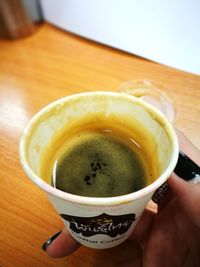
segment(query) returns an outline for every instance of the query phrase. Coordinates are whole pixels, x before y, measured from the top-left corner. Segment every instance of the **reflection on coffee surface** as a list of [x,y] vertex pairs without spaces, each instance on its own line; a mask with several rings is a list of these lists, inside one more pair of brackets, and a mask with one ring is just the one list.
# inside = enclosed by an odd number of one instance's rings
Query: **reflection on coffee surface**
[[72,135],[66,134],[66,139],[62,137],[62,143],[54,146],[58,148],[52,153],[47,153],[53,155],[52,158],[46,157],[46,164],[42,164],[43,168],[41,173],[42,177],[46,177],[52,185],[61,190],[76,195],[92,197],[109,197],[118,196],[131,193],[139,190],[146,186],[156,175],[153,165],[139,144],[119,128],[110,126],[100,125],[88,125],[74,130]]

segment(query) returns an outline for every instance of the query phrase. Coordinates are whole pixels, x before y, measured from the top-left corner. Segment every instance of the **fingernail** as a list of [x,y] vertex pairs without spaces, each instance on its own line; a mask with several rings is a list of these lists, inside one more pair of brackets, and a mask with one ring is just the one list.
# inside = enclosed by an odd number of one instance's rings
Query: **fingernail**
[[165,183],[159,187],[155,192],[152,197],[152,200],[157,204],[160,202],[167,193],[169,190],[169,185],[166,183]]
[[191,181],[195,182],[196,179],[200,177],[200,167],[187,156],[182,152],[180,150],[179,155],[179,156],[177,164],[174,170],[175,174],[179,176],[181,178],[187,181]]
[[59,236],[62,231],[57,232],[55,235],[54,235],[49,238],[42,246],[42,248],[45,252],[46,251],[48,246]]

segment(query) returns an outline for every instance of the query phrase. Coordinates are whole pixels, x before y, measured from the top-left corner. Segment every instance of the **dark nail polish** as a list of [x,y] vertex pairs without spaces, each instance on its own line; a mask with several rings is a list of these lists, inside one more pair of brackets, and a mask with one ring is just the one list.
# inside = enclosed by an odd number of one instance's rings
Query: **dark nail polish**
[[58,236],[59,236],[62,231],[57,232],[55,235],[54,235],[49,238],[42,246],[42,248],[45,252],[47,248]]
[[167,183],[165,183],[159,187],[155,192],[152,197],[152,199],[157,205],[161,200],[165,195],[166,195],[169,190],[169,187]]
[[191,181],[196,179],[198,175],[199,177],[200,175],[200,167],[187,156],[182,152],[180,150],[179,155],[179,156],[177,164],[174,170],[174,173],[178,175],[178,176],[186,181]]
[[[174,170],[174,173],[178,175],[181,178],[186,181],[190,181],[194,183],[199,182],[200,180],[200,167],[187,156],[182,152],[180,150],[179,155],[179,156],[177,164]],[[167,183],[164,183],[163,185],[158,188],[155,192],[152,197],[152,199],[157,205],[161,200],[165,195],[166,195],[169,190],[169,187]]]

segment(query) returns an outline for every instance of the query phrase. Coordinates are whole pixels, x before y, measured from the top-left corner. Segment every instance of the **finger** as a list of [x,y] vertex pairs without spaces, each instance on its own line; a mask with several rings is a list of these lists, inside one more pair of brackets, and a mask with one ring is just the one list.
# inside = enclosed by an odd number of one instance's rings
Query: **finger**
[[189,234],[188,233],[189,229],[187,226],[188,218],[182,210],[176,201],[174,200],[166,207],[164,211],[157,216],[156,217],[146,244],[143,256],[143,267],[155,267],[160,266],[164,267],[173,266],[183,266],[184,259],[187,254],[188,246],[187,247]]
[[170,202],[172,199],[173,201],[173,192],[171,191],[169,186],[167,182],[166,182],[160,186],[154,193],[152,197],[152,201],[157,204],[157,208],[158,212],[159,212],[165,208]]
[[121,262],[118,263],[117,266],[124,267],[142,267],[142,256],[141,258],[137,258],[133,260]]
[[158,213],[159,213],[163,210],[173,201],[175,196],[174,195],[173,191],[169,188],[168,192],[166,194],[163,198],[158,204]]
[[[196,164],[190,160],[187,156],[182,153],[180,154],[179,155],[179,159],[176,167],[174,171],[176,173],[185,180],[189,180],[193,178],[198,168],[198,174],[199,172],[199,167],[194,165]],[[177,129],[176,131],[178,136],[181,150],[194,160],[197,164],[200,158],[200,153],[197,148],[196,148],[182,132]],[[159,196],[161,201],[158,201],[158,210],[159,212],[163,210],[174,198],[174,194],[172,190],[171,191],[168,186],[168,189],[166,187],[166,192],[162,192],[162,190],[160,196],[158,193],[158,198]],[[156,191],[154,198],[157,198],[157,191],[160,193],[160,189],[164,190],[160,186],[159,190]]]
[[178,201],[181,207],[185,212],[191,219],[196,226],[200,227],[200,204],[199,206],[200,200],[200,184],[195,184],[186,182],[178,177],[178,176],[174,174],[169,178],[168,182]]
[[132,234],[129,238],[130,239],[140,243],[144,243],[146,239],[149,234],[150,230],[154,220],[156,213],[150,210],[146,209],[145,210],[139,220]]
[[[79,248],[80,244],[76,241],[74,239],[65,228],[60,233],[58,233],[49,239],[44,243],[48,245],[46,245],[45,249],[48,255],[51,257],[57,258],[67,256],[71,254],[76,250]],[[56,236],[56,238],[53,237]]]

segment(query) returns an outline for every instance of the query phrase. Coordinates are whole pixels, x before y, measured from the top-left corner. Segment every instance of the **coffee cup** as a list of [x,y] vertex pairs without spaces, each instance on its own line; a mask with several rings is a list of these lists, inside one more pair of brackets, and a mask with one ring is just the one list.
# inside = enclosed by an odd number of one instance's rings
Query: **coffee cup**
[[[154,193],[169,177],[176,165],[179,151],[177,138],[173,127],[163,114],[149,104],[138,98],[125,93],[103,92],[89,92],[71,95],[54,102],[45,107],[32,118],[25,129],[20,142],[20,158],[23,169],[29,178],[46,193],[48,198],[63,221],[70,234],[80,243],[88,247],[99,249],[111,248],[122,243],[130,236],[142,213]],[[51,145],[53,139],[59,136],[63,129],[68,130],[83,122],[87,122],[95,119],[97,122],[101,117],[105,120],[117,122],[125,129],[129,129],[129,132],[139,137],[138,142],[145,146],[149,152],[149,147],[159,170],[158,176],[148,184],[139,190],[131,193],[109,197],[93,197],[83,196],[62,191],[47,183],[40,173],[41,164],[43,160],[44,151]]]

